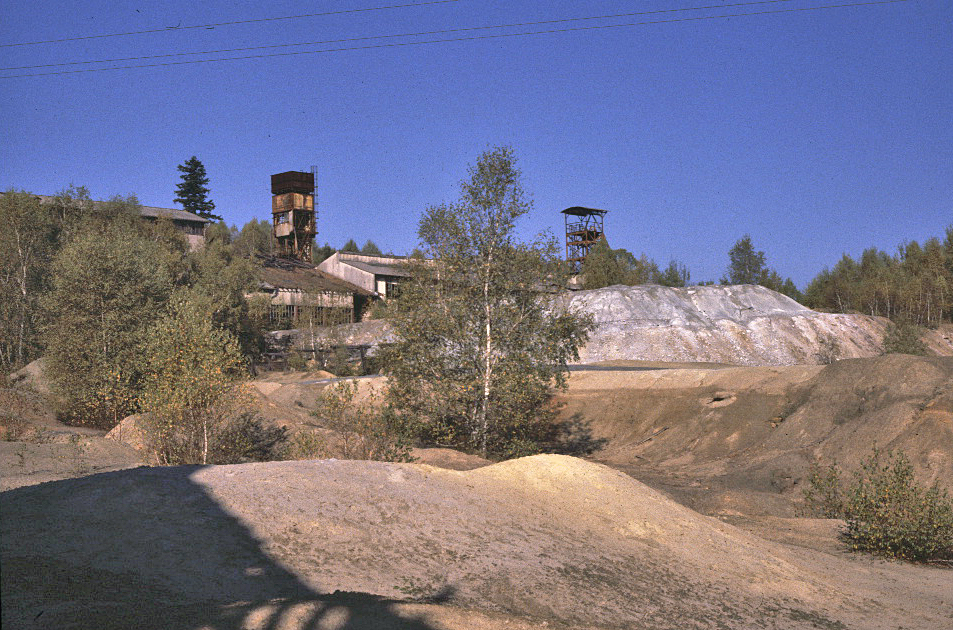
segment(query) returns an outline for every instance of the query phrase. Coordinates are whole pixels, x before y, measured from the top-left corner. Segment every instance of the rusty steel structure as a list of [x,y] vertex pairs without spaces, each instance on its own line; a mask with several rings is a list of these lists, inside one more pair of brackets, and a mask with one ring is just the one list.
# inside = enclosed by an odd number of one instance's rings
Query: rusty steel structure
[[566,259],[574,273],[578,273],[589,251],[604,234],[604,215],[608,212],[605,210],[574,206],[561,211],[565,218],[566,244]]
[[316,231],[315,186],[315,174],[310,172],[289,171],[271,175],[273,231],[278,256],[298,260],[309,263],[313,261],[313,250]]

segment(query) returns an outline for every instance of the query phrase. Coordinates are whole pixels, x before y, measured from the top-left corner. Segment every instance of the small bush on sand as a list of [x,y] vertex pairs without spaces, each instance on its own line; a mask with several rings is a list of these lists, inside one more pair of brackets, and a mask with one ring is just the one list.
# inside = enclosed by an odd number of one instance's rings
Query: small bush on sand
[[841,518],[844,513],[844,505],[841,487],[841,476],[839,468],[834,463],[825,468],[814,462],[811,468],[808,479],[808,485],[803,492],[808,511],[813,515],[825,518]]
[[334,431],[334,437],[329,440],[329,446],[338,452],[344,459],[374,460],[400,462],[414,461],[410,452],[417,432],[411,425],[387,405],[380,404],[375,392],[362,401],[355,400],[358,389],[354,381],[341,381],[325,389],[313,414],[322,426]]
[[328,441],[325,437],[315,431],[299,430],[288,441],[282,455],[282,459],[293,460],[323,459],[331,457],[331,453],[328,445]]
[[926,356],[928,353],[926,347],[921,340],[922,329],[914,323],[903,323],[891,324],[883,343],[883,350],[884,354],[905,354],[921,356]]
[[844,489],[840,481],[840,472],[835,465],[823,470],[815,467],[809,479],[809,485],[805,492],[805,500],[819,515],[844,518],[845,522],[840,534],[848,548],[916,562],[953,559],[953,503],[947,491],[935,483],[927,488],[915,481],[911,463],[902,452],[888,453],[885,462],[881,451],[875,448],[871,456],[862,462],[860,470],[854,472],[852,485]]
[[287,438],[287,429],[267,422],[255,413],[249,411],[245,411],[230,419],[216,433],[210,446],[209,463],[216,464],[242,463],[252,461],[270,461],[279,459]]

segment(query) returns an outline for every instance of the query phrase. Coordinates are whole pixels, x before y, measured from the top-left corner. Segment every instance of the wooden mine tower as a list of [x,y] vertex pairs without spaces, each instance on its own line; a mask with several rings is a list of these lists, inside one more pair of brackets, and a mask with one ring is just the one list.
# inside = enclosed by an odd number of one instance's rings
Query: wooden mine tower
[[316,232],[316,216],[314,199],[315,185],[315,177],[313,172],[288,171],[271,176],[273,227],[278,257],[295,259],[309,263],[313,261],[313,249]]
[[604,236],[603,217],[608,211],[577,206],[568,208],[562,211],[565,217],[566,239],[566,258],[574,273],[579,273],[583,262],[592,246]]

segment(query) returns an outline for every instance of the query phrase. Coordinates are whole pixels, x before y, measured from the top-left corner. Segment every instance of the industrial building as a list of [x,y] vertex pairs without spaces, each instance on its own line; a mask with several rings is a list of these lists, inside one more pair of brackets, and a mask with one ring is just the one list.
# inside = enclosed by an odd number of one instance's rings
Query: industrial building
[[[139,210],[143,219],[154,222],[161,218],[170,220],[175,228],[184,235],[191,251],[203,247],[205,240],[205,229],[208,224],[209,220],[187,211],[179,209],[147,206],[140,206]],[[57,198],[49,195],[33,195],[43,204],[53,204]],[[99,201],[91,201],[94,211],[109,202]],[[0,191],[0,196],[7,194]]]

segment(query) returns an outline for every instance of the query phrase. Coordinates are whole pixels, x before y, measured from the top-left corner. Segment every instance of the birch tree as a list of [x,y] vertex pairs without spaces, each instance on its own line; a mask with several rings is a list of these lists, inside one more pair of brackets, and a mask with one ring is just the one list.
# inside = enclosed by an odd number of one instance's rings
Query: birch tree
[[9,191],[0,197],[0,267],[0,366],[5,372],[21,366],[37,357],[40,349],[39,329],[40,325],[40,299],[48,287],[51,262],[56,250],[56,223],[50,209],[43,206],[35,196],[28,193]]
[[142,378],[139,345],[144,331],[157,318],[173,287],[173,280],[161,261],[166,259],[161,244],[146,237],[136,229],[137,224],[123,224],[117,219],[109,230],[83,229],[59,253],[54,260],[51,281],[52,288],[44,303],[48,323],[45,329],[47,372],[58,400],[59,412],[66,421],[109,429],[136,408],[135,397]]
[[574,358],[588,331],[587,321],[566,310],[559,298],[567,271],[553,238],[542,236],[526,244],[516,236],[516,221],[531,209],[511,148],[499,148],[484,152],[461,185],[460,201],[427,208],[419,224],[420,249],[426,258],[412,261],[413,281],[404,284],[390,319],[398,340],[384,352],[385,365],[390,378],[390,398],[395,407],[423,422],[435,442],[497,456],[517,456],[538,451],[549,426],[548,401],[554,387],[565,386],[565,364]]

